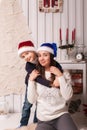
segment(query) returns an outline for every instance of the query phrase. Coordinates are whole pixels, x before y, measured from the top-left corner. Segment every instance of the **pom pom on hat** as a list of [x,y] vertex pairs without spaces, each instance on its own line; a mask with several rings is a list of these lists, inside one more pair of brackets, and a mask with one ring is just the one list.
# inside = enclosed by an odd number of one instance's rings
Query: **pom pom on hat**
[[24,42],[20,42],[18,46],[18,54],[20,57],[22,53],[28,51],[34,51],[35,53],[35,48],[33,43],[31,42],[33,41],[22,41]]
[[57,47],[56,43],[44,43],[42,44],[41,45],[38,49],[37,52],[42,51],[42,50],[47,51],[55,56],[54,57],[58,56],[57,55]]

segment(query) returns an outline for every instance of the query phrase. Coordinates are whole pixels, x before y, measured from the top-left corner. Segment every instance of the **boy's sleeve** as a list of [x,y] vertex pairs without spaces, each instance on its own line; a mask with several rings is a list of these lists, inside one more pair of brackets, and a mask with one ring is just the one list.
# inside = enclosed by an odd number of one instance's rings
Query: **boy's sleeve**
[[[45,79],[40,76],[38,76],[35,81],[47,87],[52,87],[50,85],[50,81]],[[57,62],[56,61],[56,66],[63,74],[63,70],[61,65]]]
[[47,87],[52,87],[50,85],[50,81],[45,79],[46,78],[42,78],[41,76],[39,76],[34,80],[37,82]]
[[[28,63],[27,61],[26,66],[25,68],[28,73],[25,79],[25,83],[28,84],[29,73],[30,74],[35,68],[36,70],[36,65],[29,62]],[[42,76],[38,76],[35,80],[36,82],[41,84],[47,87],[52,87],[50,85],[50,81],[45,79],[46,78],[42,78]]]
[[[45,79],[40,76],[38,76],[35,81],[47,87],[52,87],[50,85],[50,81]],[[63,74],[63,70],[61,65],[57,62],[56,61],[56,66]]]

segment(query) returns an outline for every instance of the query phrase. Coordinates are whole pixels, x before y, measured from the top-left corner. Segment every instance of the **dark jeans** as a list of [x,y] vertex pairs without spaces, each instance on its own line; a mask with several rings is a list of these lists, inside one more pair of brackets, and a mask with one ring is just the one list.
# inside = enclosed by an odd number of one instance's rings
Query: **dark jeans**
[[[24,104],[22,110],[22,116],[20,122],[20,126],[26,126],[28,123],[28,121],[30,117],[30,115],[32,104],[28,102],[27,95],[27,86],[26,88],[25,99]],[[36,113],[36,109],[35,111],[34,118],[33,122],[37,122]]]

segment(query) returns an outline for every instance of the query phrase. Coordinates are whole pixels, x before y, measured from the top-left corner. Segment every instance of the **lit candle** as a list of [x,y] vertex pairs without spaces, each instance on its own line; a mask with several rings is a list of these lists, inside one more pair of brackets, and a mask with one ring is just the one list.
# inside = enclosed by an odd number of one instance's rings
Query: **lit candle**
[[60,37],[60,41],[62,41],[62,36],[61,27],[59,31]]
[[75,41],[76,29],[74,27],[73,36],[74,34],[73,39]]
[[68,29],[67,27],[66,34],[66,41],[68,41]]
[[74,32],[72,29],[72,42],[74,39],[74,34],[73,36]]
[[76,31],[75,27],[72,31],[72,43],[75,44],[75,39]]

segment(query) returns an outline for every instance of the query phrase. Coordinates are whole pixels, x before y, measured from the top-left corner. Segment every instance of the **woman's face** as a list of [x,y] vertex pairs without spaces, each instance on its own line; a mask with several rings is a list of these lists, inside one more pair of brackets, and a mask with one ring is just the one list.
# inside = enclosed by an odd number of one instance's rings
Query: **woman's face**
[[46,68],[50,67],[50,53],[46,51],[39,51],[38,54],[38,60],[41,65],[42,66]]

